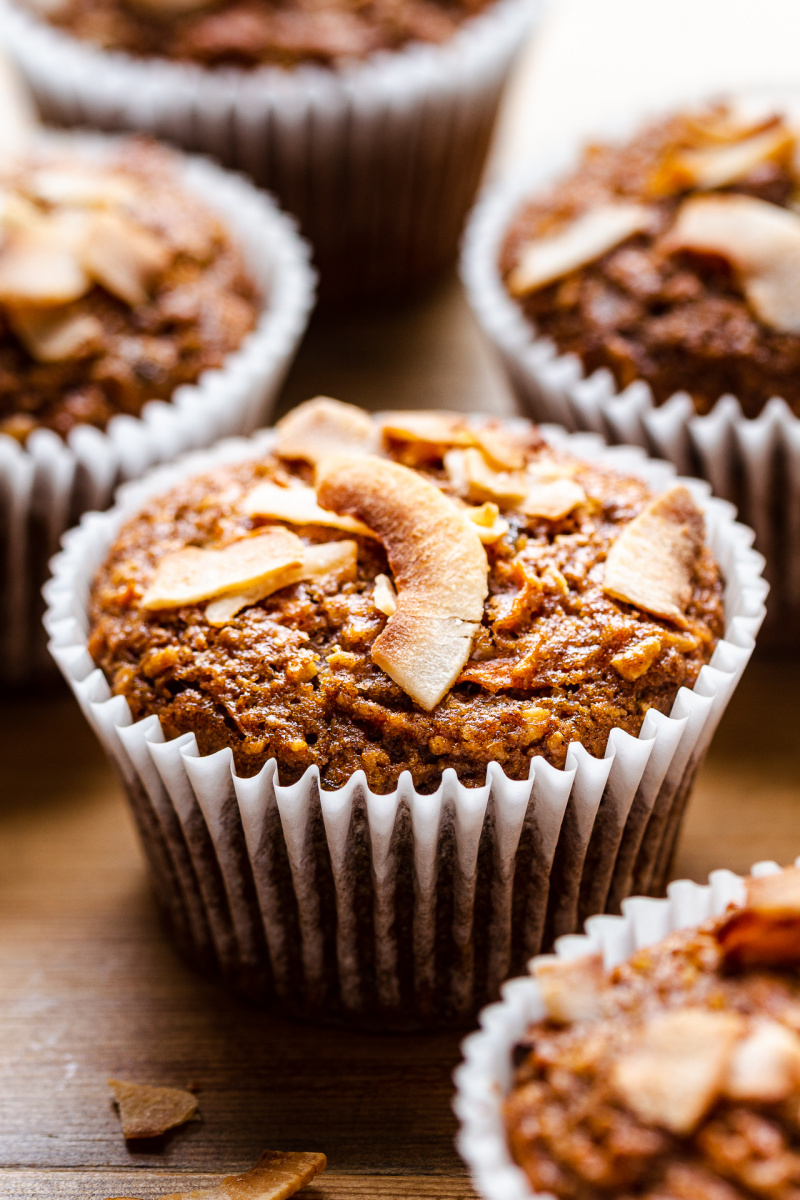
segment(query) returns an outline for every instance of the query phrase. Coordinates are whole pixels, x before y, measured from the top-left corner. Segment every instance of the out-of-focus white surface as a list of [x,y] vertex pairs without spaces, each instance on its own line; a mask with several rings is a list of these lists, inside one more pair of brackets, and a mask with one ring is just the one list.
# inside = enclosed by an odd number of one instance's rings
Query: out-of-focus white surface
[[539,149],[561,138],[575,139],[610,120],[641,109],[647,112],[683,99],[742,86],[800,86],[800,0],[551,0],[551,9],[540,32],[524,55],[506,104],[493,159],[494,172],[530,160]]

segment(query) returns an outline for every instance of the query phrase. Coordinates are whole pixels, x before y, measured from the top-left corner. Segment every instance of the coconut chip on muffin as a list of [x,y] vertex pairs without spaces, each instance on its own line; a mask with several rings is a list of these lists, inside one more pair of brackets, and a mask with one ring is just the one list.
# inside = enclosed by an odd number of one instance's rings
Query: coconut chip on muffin
[[515,1077],[504,1106],[510,1153],[528,1177],[532,1190],[571,1200],[602,1200],[611,1196],[640,1197],[644,1200],[740,1200],[744,1197],[786,1198],[794,1194],[800,1169],[800,871],[794,869],[745,881],[743,901],[723,916],[698,928],[674,933],[608,972],[597,954],[573,960],[550,957],[533,960],[547,1017],[529,1028],[517,1048]]
[[800,415],[800,214],[796,211],[800,174],[797,127],[782,112],[755,118],[731,102],[676,115],[646,128],[625,145],[589,147],[575,173],[525,205],[512,222],[501,251],[500,264],[507,288],[542,336],[551,339],[561,353],[576,353],[587,373],[608,367],[620,389],[640,378],[650,385],[658,404],[682,389],[690,394],[698,411],[707,413],[726,392],[738,397],[747,416],[756,416],[771,396],[780,395]]
[[655,498],[642,482],[554,450],[533,427],[514,433],[498,422],[469,420],[454,413],[391,414],[377,419],[324,397],[294,411],[277,427],[274,452],[179,484],[126,524],[94,584],[90,652],[137,718],[157,712],[167,736],[193,731],[203,754],[229,745],[240,773],[252,774],[273,756],[287,781],[317,764],[326,787],[340,786],[359,768],[377,791],[391,789],[406,768],[419,788],[436,787],[445,768],[453,767],[464,782],[483,782],[489,761],[498,761],[512,778],[527,778],[533,754],[563,767],[571,740],[602,756],[612,727],[636,734],[650,706],[668,713],[679,688],[692,685],[723,631],[722,580],[704,540],[702,516],[688,490],[678,486]]
[[179,385],[195,382],[206,369],[219,367],[255,325],[259,299],[240,253],[219,218],[181,186],[171,154],[151,144],[130,142],[103,161],[64,151],[34,151],[5,161],[0,171],[0,431],[23,441],[35,428],[46,427],[66,436],[79,423],[103,428],[118,412],[137,416],[150,399],[168,400]]

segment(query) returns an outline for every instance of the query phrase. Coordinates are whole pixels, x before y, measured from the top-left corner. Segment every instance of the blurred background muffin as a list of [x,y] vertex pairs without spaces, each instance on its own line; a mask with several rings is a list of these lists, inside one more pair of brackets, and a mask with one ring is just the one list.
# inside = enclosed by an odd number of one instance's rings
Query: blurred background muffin
[[717,493],[734,501],[755,530],[773,582],[769,625],[783,645],[800,630],[800,398],[797,381],[800,355],[800,218],[796,210],[799,180],[797,150],[800,106],[796,98],[756,95],[694,107],[650,123],[633,136],[589,145],[571,170],[551,164],[532,180],[514,180],[489,193],[474,217],[464,259],[464,272],[475,312],[502,355],[518,396],[539,419],[555,419],[571,428],[592,428],[615,440],[633,442],[672,460],[680,470],[707,477]]
[[107,506],[117,483],[191,447],[252,429],[264,419],[303,331],[314,293],[305,245],[265,196],[210,164],[193,162],[151,143],[39,133],[0,165],[3,240],[0,249],[0,500],[3,515],[0,566],[1,643],[0,676],[18,682],[46,666],[39,591],[61,534],[87,509]]
[[479,184],[502,91],[511,65],[537,15],[541,0],[378,0],[372,3],[246,0],[173,4],[138,0],[72,0],[45,6],[10,0],[1,20],[9,47],[32,87],[46,119],[104,129],[143,130],[209,154],[248,172],[298,218],[314,247],[324,295],[340,302],[368,295],[385,300],[430,281],[453,261],[466,212]]

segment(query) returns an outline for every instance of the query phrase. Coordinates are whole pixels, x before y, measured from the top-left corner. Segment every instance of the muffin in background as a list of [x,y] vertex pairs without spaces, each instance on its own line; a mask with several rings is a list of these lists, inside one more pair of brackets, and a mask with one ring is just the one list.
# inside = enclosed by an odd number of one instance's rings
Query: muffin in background
[[4,204],[0,272],[0,571],[0,677],[18,683],[50,666],[42,636],[40,590],[61,534],[86,510],[107,506],[119,481],[140,475],[151,465],[226,434],[248,432],[263,420],[306,323],[314,292],[306,247],[266,197],[216,167],[144,141],[35,133],[0,165]]
[[138,417],[147,401],[170,399],[178,386],[195,383],[204,371],[219,368],[253,330],[266,300],[248,273],[242,251],[220,216],[182,185],[172,152],[153,144],[131,141],[106,162],[87,162],[68,149],[0,163],[0,183],[5,199],[4,222],[7,239],[0,252],[0,432],[23,442],[37,428],[50,429],[64,437],[80,424],[104,429],[118,413]]
[[633,885],[659,888],[696,770],[747,658],[763,611],[760,560],[728,507],[676,479],[668,467],[582,439],[575,448],[558,432],[447,413],[390,413],[377,418],[324,397],[290,412],[276,430],[187,461],[124,490],[113,512],[95,517],[69,538],[48,589],[50,648],[125,780],[164,908],[193,958],[216,963],[235,987],[261,1003],[277,1000],[312,1019],[404,1028],[464,1021],[514,967],[589,913],[616,907]]
[[143,131],[212,156],[250,175],[296,217],[313,245],[324,297],[337,302],[371,298],[385,301],[429,283],[455,259],[465,216],[478,188],[502,91],[514,60],[537,17],[542,0],[406,0],[357,6],[337,0],[321,5],[304,0],[223,0],[175,5],[119,0],[68,0],[55,6],[7,0],[0,15],[9,50],[32,88],[44,117],[60,124],[81,124],[101,129]]
[[792,94],[732,98],[659,118],[626,137],[596,141],[568,163],[562,161],[490,191],[473,214],[462,267],[473,308],[501,354],[517,394],[535,418],[597,431],[614,440],[638,445],[673,462],[680,471],[708,478],[716,493],[732,500],[756,531],[773,586],[768,624],[775,641],[800,638],[800,455],[800,306],[794,281],[800,261],[800,218],[796,210],[800,102]]
[[[625,918],[596,923],[587,937],[574,940],[569,953],[534,959],[531,979],[513,982],[481,1033],[466,1043],[467,1064],[458,1073],[462,1150],[471,1163],[478,1192],[488,1200],[502,1196],[515,1200],[541,1195],[592,1200],[621,1195],[647,1198],[780,1196],[793,1186],[800,1140],[796,1101],[800,1095],[800,974],[800,869],[761,864],[747,880],[716,871],[707,889],[685,882],[671,885],[669,901],[632,901]],[[475,1103],[486,1086],[493,1113],[479,1117]],[[491,1079],[499,1069],[506,1081],[493,1097]],[[479,1080],[480,1044],[487,1069]]]

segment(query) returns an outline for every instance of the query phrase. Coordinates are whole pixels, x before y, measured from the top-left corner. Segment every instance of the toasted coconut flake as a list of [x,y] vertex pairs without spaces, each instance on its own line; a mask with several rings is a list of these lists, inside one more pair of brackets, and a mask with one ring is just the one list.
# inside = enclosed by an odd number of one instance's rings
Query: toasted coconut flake
[[776,1021],[765,1019],[756,1022],[746,1036],[735,1047],[725,1087],[726,1094],[734,1100],[761,1103],[778,1103],[797,1090],[800,1083],[800,1035]]
[[492,502],[486,502],[478,507],[467,507],[465,511],[470,520],[475,524],[479,537],[484,544],[494,544],[508,532],[509,526],[507,521],[499,515],[498,506]]
[[766,325],[781,332],[800,333],[800,214],[752,197],[741,195],[693,196],[683,204],[673,227],[665,241],[665,249],[717,255],[727,260],[736,271],[746,297],[759,319]]
[[[320,1153],[265,1151],[253,1168],[243,1174],[225,1177],[219,1184],[206,1188],[164,1195],[158,1200],[287,1200],[298,1191],[312,1182],[315,1177],[326,1169],[326,1156]],[[132,1197],[118,1197],[113,1200],[138,1200]]]
[[25,191],[39,201],[55,206],[70,205],[89,207],[120,207],[130,202],[138,191],[133,180],[107,170],[94,170],[82,163],[63,163],[56,165],[43,167],[27,176],[24,182]]
[[303,460],[313,464],[332,454],[370,454],[376,451],[378,440],[377,426],[370,415],[358,407],[327,397],[320,396],[293,409],[277,423],[276,453],[283,458]]
[[633,681],[646,674],[661,653],[662,645],[661,640],[655,636],[638,641],[618,654],[611,660],[611,664],[622,678],[628,681]]
[[354,541],[344,540],[303,547],[303,561],[298,565],[290,565],[278,571],[264,582],[220,598],[207,605],[205,615],[206,621],[213,626],[221,626],[228,623],[241,611],[256,604],[281,589],[303,581],[314,581],[321,583],[329,579],[338,583],[355,580],[356,576],[358,545]]
[[375,579],[373,594],[373,605],[379,611],[390,617],[397,611],[397,593],[391,579],[386,574],[378,574]]
[[604,591],[609,595],[682,627],[686,626],[685,612],[692,595],[692,576],[704,536],[704,520],[688,489],[681,485],[676,485],[650,502],[642,512],[624,527],[609,551],[605,567]]
[[471,500],[481,503],[488,501],[510,506],[518,505],[528,495],[529,481],[524,472],[508,472],[494,470],[488,463],[482,452],[475,448],[449,450],[444,459],[445,467],[454,486]]
[[557,1023],[567,1025],[579,1022],[598,1020],[603,1014],[603,999],[606,976],[601,954],[595,954],[569,960],[553,955],[544,956],[533,960],[534,971],[549,1018]]
[[33,358],[40,362],[57,362],[84,357],[98,347],[103,333],[102,323],[95,316],[85,313],[65,312],[60,308],[46,308],[8,305],[6,310],[11,326]]
[[717,929],[716,935],[722,949],[724,964],[730,969],[740,969],[752,966],[784,966],[800,964],[800,868],[788,868],[778,873],[757,878],[749,878],[746,882],[746,900],[743,907],[735,910]]
[[612,1068],[612,1084],[621,1100],[644,1123],[660,1126],[677,1135],[688,1135],[697,1127],[724,1087],[735,1045],[744,1030],[744,1020],[735,1014],[688,1007],[655,1017],[646,1023],[635,1048],[619,1057]]
[[462,415],[453,412],[443,411],[412,411],[391,412],[380,419],[381,432],[387,440],[418,442],[434,447],[470,446],[475,444],[473,435]]
[[57,237],[46,233],[24,232],[20,230],[10,236],[0,249],[0,303],[47,307],[66,304],[81,297],[89,290],[90,281],[74,251]]
[[788,128],[781,126],[765,130],[743,140],[699,149],[680,149],[669,156],[660,173],[661,188],[668,193],[691,188],[708,190],[725,187],[746,177],[760,167],[772,161],[789,158],[796,143],[796,135]]
[[544,287],[597,260],[623,241],[652,227],[653,221],[653,210],[638,204],[620,203],[599,206],[575,217],[567,226],[556,233],[530,241],[521,247],[517,265],[508,276],[507,284],[512,296],[523,296]]
[[172,608],[195,603],[259,584],[265,584],[288,567],[299,566],[303,561],[305,547],[297,536],[279,525],[268,529],[256,536],[242,538],[221,549],[205,549],[190,547],[165,555],[159,562],[153,579],[140,604],[146,609]]
[[254,488],[244,499],[243,509],[248,515],[274,518],[298,525],[313,524],[336,528],[367,537],[375,536],[362,522],[350,517],[329,512],[318,506],[315,489],[305,486],[283,487],[270,483],[263,483]]
[[503,470],[516,471],[523,467],[525,460],[524,452],[516,443],[509,433],[502,429],[489,426],[475,428],[471,431],[476,445],[481,450],[491,466]]
[[566,478],[558,478],[545,480],[533,478],[530,482],[525,497],[518,507],[526,515],[554,521],[560,520],[585,503],[587,498],[584,489],[574,480]]
[[317,469],[317,493],[322,506],[360,518],[376,533],[385,548],[398,593],[397,609],[372,647],[372,660],[427,712],[434,708],[455,682],[470,653],[488,589],[488,561],[474,525],[441,491],[414,471],[384,459],[342,456],[322,462]]
[[169,1087],[157,1087],[109,1078],[108,1083],[119,1111],[124,1137],[128,1139],[145,1139],[158,1137],[191,1119],[197,1112],[198,1104],[194,1095],[187,1091]]
[[132,307],[143,304],[147,301],[151,285],[155,277],[166,269],[172,257],[165,243],[146,230],[116,213],[100,212],[93,219],[91,234],[87,241],[82,258],[85,269],[105,289]]
[[493,468],[517,470],[524,464],[524,454],[508,432],[498,426],[470,426],[461,414],[444,411],[403,411],[388,414],[381,419],[381,429],[385,440],[391,443],[406,443],[417,448],[413,454],[409,449],[400,453],[407,465],[443,457],[447,449],[473,447],[480,449]]

